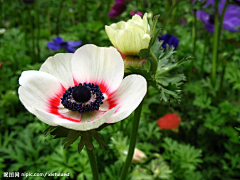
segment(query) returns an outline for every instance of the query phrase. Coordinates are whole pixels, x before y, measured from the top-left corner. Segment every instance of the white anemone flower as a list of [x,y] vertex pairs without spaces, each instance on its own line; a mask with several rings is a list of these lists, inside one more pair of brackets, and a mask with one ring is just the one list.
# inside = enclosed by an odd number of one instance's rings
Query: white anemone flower
[[129,75],[123,79],[124,73],[124,66],[122,58],[118,51],[113,47],[98,47],[90,44],[83,46],[75,51],[75,53],[60,53],[48,58],[43,64],[39,71],[31,70],[22,72],[19,82],[20,86],[18,90],[20,100],[29,112],[33,114],[42,121],[52,126],[60,126],[74,130],[85,131],[97,128],[105,123],[114,123],[122,120],[131,114],[139,105],[146,93],[147,89],[147,83],[144,77],[140,75]]
[[122,55],[138,55],[141,49],[145,49],[148,48],[151,37],[150,36],[150,27],[148,23],[147,17],[147,13],[145,13],[142,19],[138,14],[136,14],[129,20],[127,22],[121,21],[117,23],[114,23],[109,26],[105,26],[105,29],[108,36],[110,40],[114,47],[116,47]]

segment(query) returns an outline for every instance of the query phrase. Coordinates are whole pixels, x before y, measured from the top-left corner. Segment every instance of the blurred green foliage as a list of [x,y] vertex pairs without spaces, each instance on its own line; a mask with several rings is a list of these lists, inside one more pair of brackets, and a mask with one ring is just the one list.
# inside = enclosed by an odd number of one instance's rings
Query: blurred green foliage
[[[43,132],[48,126],[29,113],[19,101],[17,90],[19,86],[18,79],[23,70],[38,70],[47,57],[54,55],[54,51],[47,49],[46,43],[58,35],[67,40],[80,40],[85,44],[95,44],[99,46],[112,46],[104,30],[105,25],[131,18],[130,11],[135,10],[155,15],[160,13],[160,18],[156,26],[161,29],[160,34],[169,33],[179,38],[179,46],[174,56],[178,64],[180,59],[192,54],[192,38],[191,34],[193,23],[192,5],[188,0],[182,1],[177,0],[173,1],[131,1],[121,16],[112,20],[106,15],[110,10],[110,6],[115,1],[67,0],[56,1],[52,0],[38,0],[33,4],[25,4],[21,1],[5,0],[0,0],[0,28],[5,28],[6,32],[0,35],[0,146],[0,180],[4,172],[61,173],[69,173],[70,177],[48,177],[47,179],[67,179],[92,180],[91,170],[85,149],[79,154],[77,150],[77,141],[64,150],[61,144],[62,139],[54,139],[50,136],[45,137]],[[197,31],[196,50],[193,62],[193,69],[190,69],[190,63],[186,63],[182,66],[166,73],[174,74],[176,71],[183,75],[168,79],[161,77],[161,71],[157,79],[162,86],[167,86],[172,83],[176,84],[183,80],[188,80],[183,74],[187,75],[189,71],[193,71],[191,81],[186,81],[184,85],[180,83],[182,91],[180,104],[173,102],[168,102],[168,97],[161,96],[158,90],[150,88],[144,102],[136,147],[143,151],[148,156],[144,164],[132,163],[131,172],[128,178],[132,180],[155,180],[159,179],[180,180],[210,180],[214,179],[229,180],[235,180],[240,179],[240,171],[239,132],[234,128],[240,125],[240,70],[240,38],[239,33],[222,32],[220,42],[216,86],[212,85],[210,80],[212,44],[212,34],[206,31],[202,22],[197,20]],[[96,145],[95,151],[97,156],[101,180],[114,179],[120,176],[122,166],[126,156],[132,120],[132,114],[125,120],[105,128],[99,133],[102,139],[108,146],[105,152]],[[182,119],[178,133],[167,130],[159,130],[156,119],[170,112],[178,113]],[[165,58],[166,62],[171,60],[174,51],[170,50],[166,52],[170,58]],[[21,177],[21,179],[46,179],[42,177]],[[182,24],[179,19],[183,17],[187,24]],[[150,78],[148,72],[143,72]],[[64,52],[62,49],[57,52]]]

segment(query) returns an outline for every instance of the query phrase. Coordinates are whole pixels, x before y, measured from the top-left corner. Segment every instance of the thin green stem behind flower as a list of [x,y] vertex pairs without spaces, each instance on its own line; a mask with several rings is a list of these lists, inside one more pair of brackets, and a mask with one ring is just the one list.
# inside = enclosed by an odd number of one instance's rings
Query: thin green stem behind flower
[[142,101],[135,111],[134,114],[134,119],[132,125],[132,129],[131,133],[130,142],[129,148],[127,156],[126,161],[124,164],[121,175],[121,180],[126,180],[126,178],[128,174],[128,170],[131,164],[134,151],[136,143],[136,139],[137,137],[139,124],[143,101]]

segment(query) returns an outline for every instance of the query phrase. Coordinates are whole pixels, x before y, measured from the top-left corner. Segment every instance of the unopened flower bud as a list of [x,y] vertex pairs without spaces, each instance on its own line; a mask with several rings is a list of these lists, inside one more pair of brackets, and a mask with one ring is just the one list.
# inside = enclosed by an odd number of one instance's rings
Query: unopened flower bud
[[136,162],[140,163],[144,163],[146,158],[147,158],[145,154],[145,153],[140,150],[136,148],[134,150],[133,160],[132,158],[132,163]]

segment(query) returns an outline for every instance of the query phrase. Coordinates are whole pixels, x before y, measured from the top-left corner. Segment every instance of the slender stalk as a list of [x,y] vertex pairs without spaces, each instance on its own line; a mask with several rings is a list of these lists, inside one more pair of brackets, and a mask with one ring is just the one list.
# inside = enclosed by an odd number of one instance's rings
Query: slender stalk
[[225,66],[226,62],[223,58],[222,63],[222,72],[220,82],[219,88],[217,93],[217,97],[219,98],[216,99],[221,99],[218,97],[220,97],[222,93],[223,86],[223,82],[226,68],[226,64]]
[[94,150],[90,150],[87,148],[86,147],[88,155],[92,171],[93,179],[94,180],[99,180],[99,176],[98,167],[96,159],[94,152]]
[[28,44],[28,40],[27,42],[28,39],[27,34],[28,34],[27,30],[27,26],[26,22],[27,22],[25,18],[25,10],[23,10],[23,13],[19,13],[19,15],[21,18],[22,24],[23,24],[24,38],[25,45],[26,49],[29,49]]
[[170,35],[172,33],[175,22],[176,17],[175,19],[177,8],[177,6],[179,1],[177,0],[173,0],[174,6],[173,10],[172,11],[172,21],[170,31]]
[[135,0],[136,5],[137,9],[139,8],[138,5],[138,0]]
[[4,1],[0,0],[0,27],[4,26],[3,25],[3,20],[4,12],[3,9],[4,11],[3,6],[3,2]]
[[150,59],[151,63],[151,71],[153,74],[154,76],[156,74],[158,63],[158,61],[156,57],[153,53],[151,49],[150,50],[150,56],[153,58]]
[[128,152],[127,157],[122,170],[121,177],[120,179],[122,180],[126,180],[126,178],[128,174],[128,170],[131,164],[132,158],[133,156],[136,143],[136,139],[137,137],[139,124],[143,101],[142,101],[138,107],[135,111],[134,113],[134,117],[132,127],[131,135],[130,139],[130,143]]
[[[196,14],[196,10],[194,10],[194,20],[193,24],[194,23],[192,31],[192,44],[193,42],[192,56],[195,57],[196,45],[196,39],[197,23]],[[193,60],[192,60],[190,65],[188,77],[188,80],[189,84],[191,82],[193,67]]]
[[31,11],[29,7],[27,7],[28,15],[29,22],[30,24],[30,28],[32,37],[31,41],[32,39],[32,59],[35,63],[36,58],[35,60],[35,42],[34,29],[34,25],[32,17],[33,18],[31,15]]
[[59,35],[59,29],[60,17],[63,6],[63,4],[64,0],[61,0],[59,10],[57,16],[56,29],[56,34]]
[[219,29],[219,33],[218,37],[219,35],[218,39],[220,39],[221,32],[223,23],[224,17],[226,10],[226,9],[228,5],[228,1],[226,1],[226,2],[223,9],[221,16]]
[[208,34],[206,34],[204,41],[204,47],[201,61],[201,76],[202,78],[204,73],[204,69],[205,55],[207,47],[208,38]]
[[[226,63],[223,59],[222,61],[222,72],[220,81],[220,85],[218,91],[218,98],[222,93],[222,89],[225,72],[225,69]],[[226,11],[227,5],[228,7],[228,3],[227,0],[224,6],[222,14],[220,20],[220,24],[218,38],[218,42],[220,39],[220,37],[223,23],[224,17]]]
[[213,48],[212,65],[212,69],[211,80],[213,85],[215,85],[216,77],[217,62],[218,58],[218,52],[219,36],[219,24],[218,7],[218,0],[215,0],[215,17],[214,24],[215,22],[214,29],[214,39]]
[[87,0],[84,0],[84,17],[83,21],[86,22],[87,20]]
[[[165,23],[164,27],[167,27],[168,29],[169,19],[169,18],[171,14],[177,5],[178,4],[178,0],[176,0],[172,3],[174,4],[172,5],[170,10],[168,12],[166,16]],[[165,9],[166,11],[166,7],[165,5]]]
[[39,45],[40,33],[40,27],[39,14],[40,14],[38,6],[38,0],[35,4],[36,20],[37,22],[36,23],[37,31],[36,29],[37,33],[36,43],[37,53],[37,59],[39,63],[40,57],[40,49]]
[[144,10],[145,6],[145,0],[142,0],[141,5],[142,3],[142,7]]
[[[107,0],[106,9],[105,15],[106,13],[107,15],[110,11],[111,2],[113,2],[111,0]],[[111,18],[104,18],[104,20],[105,24],[109,24],[109,19]]]
[[51,26],[50,13],[50,9],[48,5],[47,10],[47,23],[48,33],[49,31],[48,36],[52,35],[51,34]]

